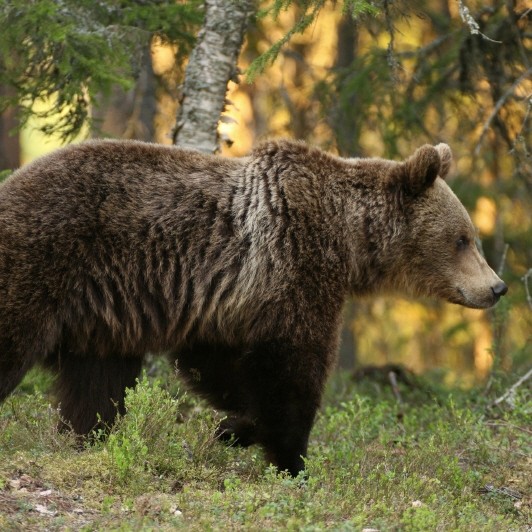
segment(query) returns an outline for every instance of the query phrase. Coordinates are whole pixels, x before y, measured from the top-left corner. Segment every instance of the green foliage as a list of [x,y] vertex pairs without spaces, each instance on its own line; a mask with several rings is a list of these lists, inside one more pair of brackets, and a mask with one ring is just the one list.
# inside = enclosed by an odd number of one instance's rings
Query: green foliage
[[173,472],[183,466],[186,454],[177,432],[177,422],[181,400],[173,398],[157,381],[151,384],[145,375],[135,388],[127,390],[125,401],[126,414],[118,419],[104,445],[111,457],[111,463],[117,480],[123,483],[131,480],[135,473],[150,472],[156,472],[162,474]]
[[16,393],[0,406],[0,461],[7,455],[20,452],[28,452],[31,456],[36,457],[53,453],[60,453],[71,446],[75,440],[72,434],[58,432],[60,418],[57,409],[51,407],[46,401],[41,386],[49,387],[50,383],[49,375],[40,371],[32,371],[24,381]]
[[102,450],[109,455],[112,475],[116,482],[136,493],[142,493],[150,478],[156,476],[161,479],[168,479],[174,483],[181,479],[195,477],[200,478],[213,475],[219,461],[223,459],[224,453],[220,453],[219,445],[214,435],[219,419],[209,410],[194,408],[192,413],[187,416],[186,425],[180,422],[189,406],[187,397],[182,395],[175,398],[158,381],[150,382],[145,375],[134,388],[127,391],[125,401],[126,415],[118,418],[107,439],[103,439],[101,446]]
[[[25,2],[0,1],[0,84],[14,88],[14,96],[0,98],[0,112],[10,105],[19,104],[22,124],[34,113],[44,118],[53,117],[58,119],[41,127],[45,133],[59,133],[66,140],[75,136],[89,119],[89,105],[97,93],[108,93],[115,83],[127,89],[133,84],[143,51],[155,33],[165,40],[179,43],[179,52],[182,56],[187,54],[194,40],[194,32],[201,21],[201,2],[197,0],[183,3],[166,0],[159,1],[156,6],[128,0],[121,1],[109,0],[94,2],[87,0],[29,0]],[[36,111],[34,104],[39,99],[54,101],[54,106],[43,111]]]
[[8,170],[0,170],[0,182],[4,181],[12,173],[12,170],[6,169]]
[[[320,12],[326,3],[326,0],[303,0],[299,2],[295,2],[292,0],[273,0],[273,3],[262,9],[257,13],[257,18],[271,17],[276,21],[281,12],[290,8],[293,4],[297,4],[300,9],[300,13],[299,17],[294,25],[284,36],[271,46],[269,50],[258,56],[251,64],[246,72],[247,81],[250,83],[269,66],[273,63],[283,48],[295,35],[304,33],[312,24],[316,22]],[[344,0],[343,11],[348,13],[355,19],[365,15],[376,15],[379,11],[374,1],[370,0]]]
[[354,20],[363,15],[369,15],[376,16],[379,12],[379,7],[377,7],[377,2],[368,1],[364,0],[344,0],[344,4],[343,8],[345,13],[349,13]]
[[[125,416],[118,416],[107,438],[103,431],[94,434],[90,445],[86,446],[86,452],[96,452],[108,469],[105,473],[123,490],[135,494],[143,493],[155,477],[162,485],[161,489],[181,485],[184,481],[223,483],[226,476],[224,469],[234,454],[234,449],[219,443],[214,433],[222,417],[196,398],[180,393],[171,365],[164,358],[147,356],[150,373],[157,375],[155,379],[143,375],[134,389],[127,389],[125,401]],[[260,464],[256,452],[247,466]],[[21,385],[24,390],[31,391],[31,384],[26,384],[26,379]]]
[[386,2],[375,16],[367,19],[367,23],[353,26],[352,35],[354,42],[351,63],[339,65],[331,71],[328,77],[318,81],[315,94],[336,137],[336,143],[341,153],[348,155],[364,155],[364,136],[377,140],[386,156],[401,156],[412,139],[436,142],[445,137],[452,143],[465,145],[475,155],[491,140],[483,161],[478,161],[478,172],[484,165],[497,167],[496,172],[503,174],[501,158],[511,152],[516,180],[504,182],[504,187],[491,187],[491,195],[530,196],[529,187],[523,187],[530,174],[530,111],[525,80],[530,78],[530,49],[527,45],[526,19],[529,14],[524,7],[497,0],[487,2],[468,2],[475,20],[479,21],[482,32],[499,42],[493,42],[471,33],[470,27],[459,18],[451,16],[438,4],[412,1]]

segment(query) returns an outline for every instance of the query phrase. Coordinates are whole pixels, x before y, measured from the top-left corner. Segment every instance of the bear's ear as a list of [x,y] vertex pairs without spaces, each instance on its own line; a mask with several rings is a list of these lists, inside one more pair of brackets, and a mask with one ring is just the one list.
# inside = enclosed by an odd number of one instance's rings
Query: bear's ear
[[446,143],[441,143],[437,145],[436,144],[435,148],[438,152],[440,156],[440,162],[441,160],[439,175],[443,180],[448,174],[451,166],[452,160],[452,153],[450,148]]
[[413,195],[417,195],[431,187],[438,175],[444,177],[449,171],[451,160],[451,152],[449,147],[445,144],[440,144],[436,147],[426,144],[416,150],[415,153],[397,168],[394,178],[400,180],[407,191]]

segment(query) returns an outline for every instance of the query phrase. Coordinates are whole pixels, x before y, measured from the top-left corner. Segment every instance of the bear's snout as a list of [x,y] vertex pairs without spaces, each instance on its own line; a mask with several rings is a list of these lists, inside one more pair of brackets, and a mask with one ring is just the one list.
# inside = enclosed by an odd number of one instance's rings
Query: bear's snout
[[501,279],[497,278],[494,284],[488,287],[484,287],[483,289],[464,289],[466,290],[459,289],[458,291],[463,299],[459,304],[472,308],[486,309],[491,307],[498,303],[499,299],[508,292],[508,286]]

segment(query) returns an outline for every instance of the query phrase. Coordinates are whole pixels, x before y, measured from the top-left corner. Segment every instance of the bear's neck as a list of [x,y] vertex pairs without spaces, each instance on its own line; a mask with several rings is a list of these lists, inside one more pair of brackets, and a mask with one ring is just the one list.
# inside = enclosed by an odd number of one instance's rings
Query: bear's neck
[[365,295],[401,291],[401,275],[397,268],[402,250],[401,242],[405,231],[405,215],[400,198],[374,183],[360,182],[355,184],[354,191],[346,195],[345,208],[345,217],[346,221],[344,236],[348,249],[350,278],[349,283],[349,291],[354,295]]

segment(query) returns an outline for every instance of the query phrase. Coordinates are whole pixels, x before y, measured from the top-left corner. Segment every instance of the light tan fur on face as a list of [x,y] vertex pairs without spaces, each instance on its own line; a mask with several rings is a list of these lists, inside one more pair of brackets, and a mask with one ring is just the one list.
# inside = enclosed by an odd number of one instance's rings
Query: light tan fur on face
[[[442,246],[446,246],[445,251],[445,267],[442,274],[447,281],[451,291],[448,297],[448,301],[473,308],[487,308],[493,306],[499,299],[493,295],[492,287],[502,282],[480,253],[476,244],[477,234],[473,224],[467,212],[458,199],[443,180],[438,179],[433,188],[431,201],[437,201],[446,205],[449,226],[442,234],[443,239]],[[468,244],[458,250],[457,245],[458,240],[465,237]]]
[[[415,209],[417,220],[413,233],[415,239],[419,241],[417,248],[420,252],[412,255],[411,264],[413,268],[401,276],[406,286],[406,291],[418,296],[442,297],[450,302],[473,308],[487,308],[493,306],[498,300],[492,289],[502,282],[480,253],[476,244],[477,234],[474,226],[466,210],[444,180],[438,177],[430,189],[417,200]],[[458,241],[464,241],[465,245],[460,245]]]

